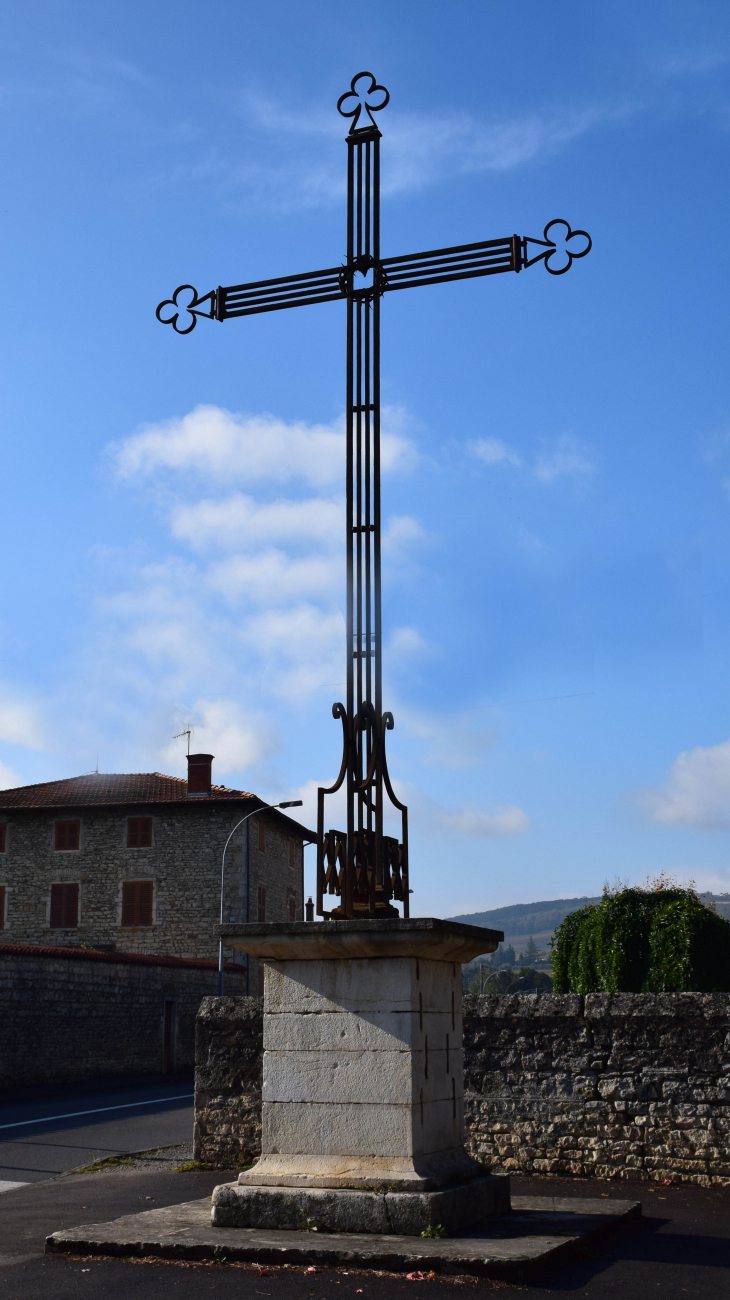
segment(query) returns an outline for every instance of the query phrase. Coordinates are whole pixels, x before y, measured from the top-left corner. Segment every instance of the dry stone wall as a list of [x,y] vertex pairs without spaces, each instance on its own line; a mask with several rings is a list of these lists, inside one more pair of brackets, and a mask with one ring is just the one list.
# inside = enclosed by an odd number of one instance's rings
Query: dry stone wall
[[199,1011],[196,1028],[195,1106],[194,1151],[195,1158],[218,1167],[233,1168],[246,1166],[261,1152],[261,1111],[263,1002],[260,998],[227,996],[204,998]]
[[[214,962],[64,950],[1,943],[0,952],[0,1088],[16,1088],[21,1085],[160,1074],[165,1064],[165,1002],[172,1003],[169,1072],[191,1076],[193,1070],[195,1023],[201,999],[217,990],[218,971]],[[241,993],[245,988],[245,971],[226,970],[228,986]]]
[[[465,1119],[468,1147],[476,1157],[500,1172],[557,1174],[614,1179],[687,1181],[704,1185],[730,1185],[730,994],[673,994],[464,996]],[[204,1000],[198,1019],[196,1058],[196,1155],[202,1161],[230,1166],[246,1162],[259,1151],[260,1113],[261,1000],[235,997]]]
[[474,1156],[504,1172],[568,1174],[586,1177],[686,1181],[703,1185],[730,1184],[730,994],[668,994],[464,996],[465,1097],[468,1144]]

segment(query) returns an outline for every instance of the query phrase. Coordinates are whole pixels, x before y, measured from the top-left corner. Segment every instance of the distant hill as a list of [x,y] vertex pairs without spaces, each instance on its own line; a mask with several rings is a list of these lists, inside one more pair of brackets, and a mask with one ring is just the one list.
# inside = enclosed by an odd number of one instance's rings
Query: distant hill
[[[523,904],[518,904],[476,913],[459,915],[449,918],[464,923],[503,931],[505,936],[504,947],[513,947],[517,955],[526,947],[528,938],[532,936],[540,949],[547,952],[550,937],[566,916],[590,903],[600,903],[601,896],[583,896],[577,898],[552,900]],[[712,904],[719,915],[730,919],[730,894],[715,895],[707,891],[700,895],[708,904]]]
[[460,922],[504,931],[506,937],[535,936],[550,933],[571,913],[591,903],[601,902],[600,897],[583,896],[578,898],[551,900],[540,902],[513,905],[482,912],[460,915],[448,918]]

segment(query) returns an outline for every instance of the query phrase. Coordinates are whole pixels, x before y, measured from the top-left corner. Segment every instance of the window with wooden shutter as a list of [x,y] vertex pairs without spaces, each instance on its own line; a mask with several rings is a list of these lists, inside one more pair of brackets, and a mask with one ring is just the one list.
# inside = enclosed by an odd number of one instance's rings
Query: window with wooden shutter
[[78,883],[60,883],[51,885],[50,928],[78,928],[78,909],[79,887]]
[[122,900],[122,916],[121,923],[122,927],[151,926],[153,919],[153,881],[124,881],[123,885]]
[[258,847],[260,852],[265,852],[266,845],[265,840],[266,840],[265,827],[263,822],[259,817],[258,824]]
[[6,895],[6,891],[4,886],[0,886],[0,930],[5,929],[5,915]]
[[128,828],[127,846],[135,848],[150,847],[152,843],[152,817],[130,817],[127,824]]
[[3,822],[0,822],[0,852],[6,852],[7,834],[7,824]]
[[289,838],[289,864],[290,868],[294,868],[296,864],[296,847],[294,838]]
[[77,819],[65,819],[55,821],[55,850],[78,850],[80,838],[80,821]]
[[258,922],[266,922],[266,889],[260,885],[258,888]]

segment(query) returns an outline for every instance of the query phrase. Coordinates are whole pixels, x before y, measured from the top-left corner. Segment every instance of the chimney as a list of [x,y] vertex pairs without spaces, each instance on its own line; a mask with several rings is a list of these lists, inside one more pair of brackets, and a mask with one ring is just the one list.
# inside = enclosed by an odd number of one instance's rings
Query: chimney
[[214,756],[209,754],[189,754],[187,759],[188,763],[188,797],[201,797],[210,796],[212,779],[211,769]]

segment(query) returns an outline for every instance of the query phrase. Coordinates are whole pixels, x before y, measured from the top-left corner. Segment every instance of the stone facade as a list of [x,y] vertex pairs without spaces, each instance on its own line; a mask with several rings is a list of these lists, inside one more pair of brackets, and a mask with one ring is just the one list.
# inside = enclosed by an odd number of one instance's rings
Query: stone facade
[[[537,1173],[618,1179],[730,1185],[730,994],[673,994],[464,996],[465,1139],[472,1154],[498,1172]],[[252,1054],[261,1050],[261,1003],[231,997],[224,1007],[211,998],[201,1006],[196,1054],[196,1156],[229,1164],[241,1160],[242,1148],[236,1126],[246,1127],[245,1156],[257,1153],[249,1141],[259,1121],[260,1084],[241,1093],[226,1062],[231,1054],[247,1061],[248,1081],[260,1079]]]
[[[28,787],[0,792],[0,823],[5,824],[4,851],[0,851],[0,889],[5,902],[0,938],[8,942],[96,948],[217,960],[222,853],[235,823],[262,802],[252,795],[213,786],[210,797],[188,797],[186,782],[154,773],[137,777],[97,775],[53,783],[47,787]],[[257,920],[262,908],[268,921],[303,919],[303,843],[310,833],[292,819],[274,811],[260,811],[246,821],[233,838],[226,855],[225,921]],[[136,925],[123,915],[124,882],[146,882],[152,902],[150,921]],[[51,910],[53,885],[78,885],[73,925],[59,925]],[[78,821],[78,848],[58,848],[57,822]],[[130,818],[147,822],[145,847],[130,847]],[[249,992],[257,993],[260,975],[256,962],[249,962]],[[22,802],[29,790],[36,804]],[[233,959],[247,964],[242,953]]]
[[[160,957],[150,957],[0,943],[0,1088],[127,1076],[167,1074],[190,1076],[193,1070],[196,1015],[202,999],[217,990],[217,963]],[[245,970],[228,967],[225,974],[232,991],[245,992]]]

